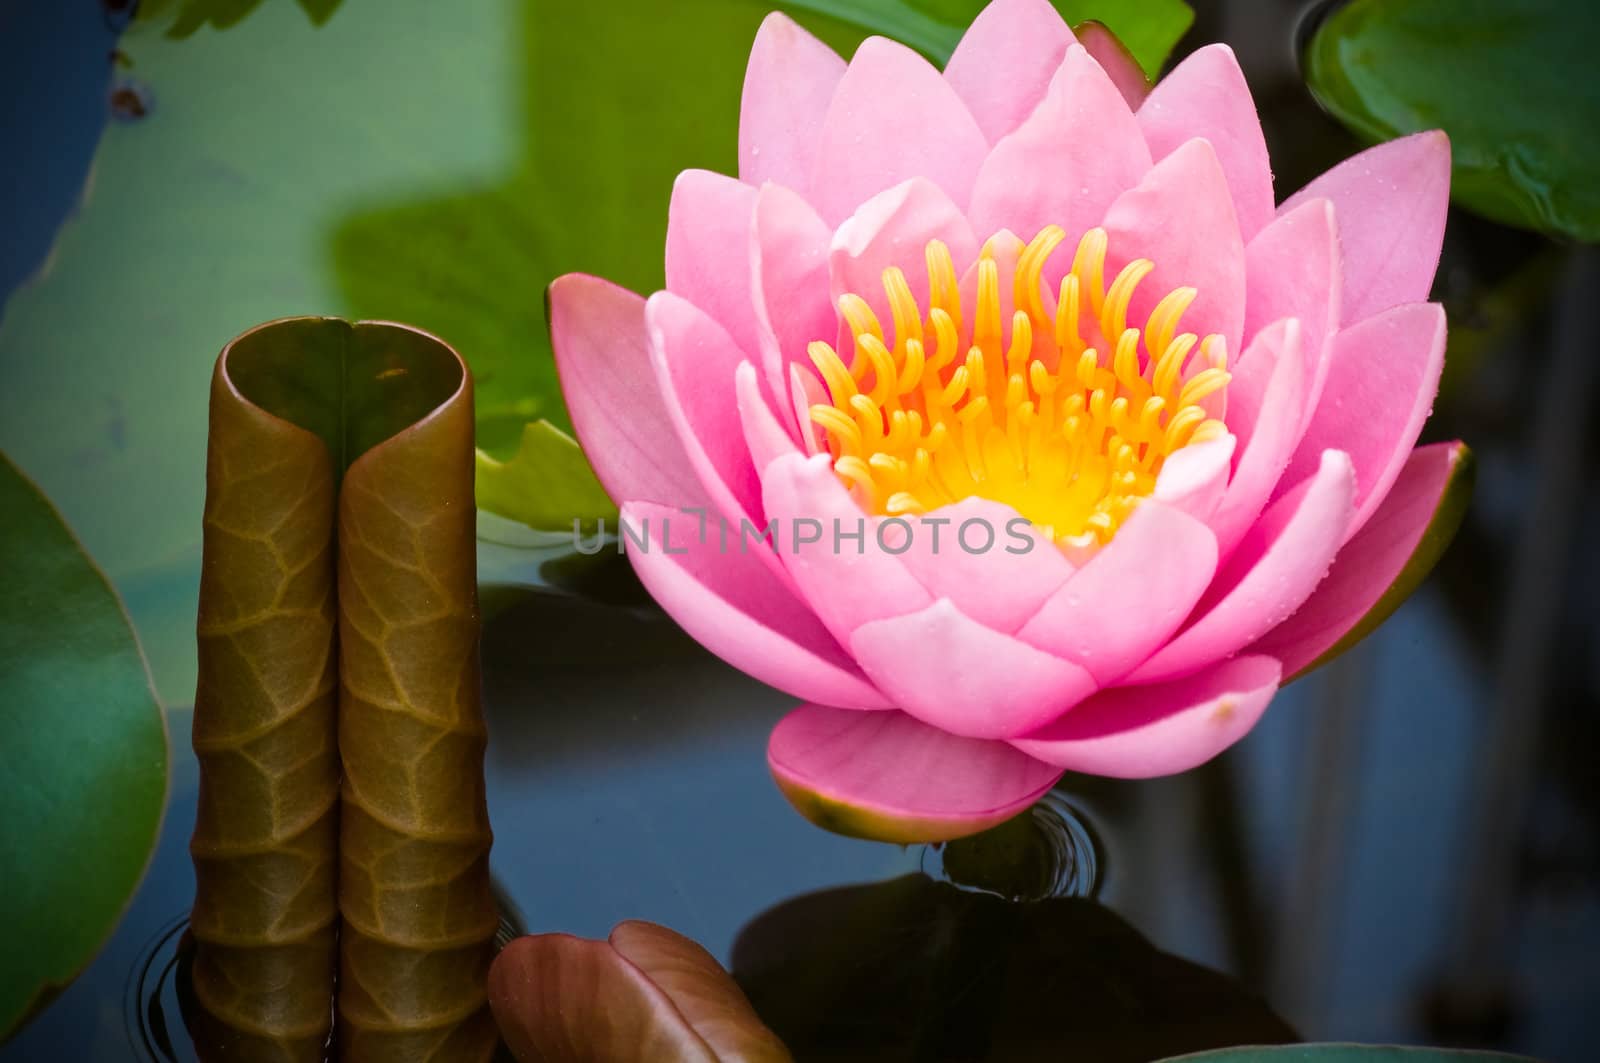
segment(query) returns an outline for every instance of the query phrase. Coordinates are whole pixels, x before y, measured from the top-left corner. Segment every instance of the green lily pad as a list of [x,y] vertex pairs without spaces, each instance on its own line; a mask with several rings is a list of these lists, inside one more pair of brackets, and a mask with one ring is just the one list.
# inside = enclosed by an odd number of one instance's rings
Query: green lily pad
[[4,869],[6,900],[0,907],[0,937],[7,957],[0,965],[0,1041],[78,975],[107,938],[143,875],[159,831],[166,791],[167,745],[164,719],[138,644],[116,594],[44,496],[4,456],[0,455],[0,668],[0,788],[8,804],[0,826],[0,869]]
[[1343,123],[1368,140],[1379,141],[1438,127],[1450,134],[1454,160],[1452,193],[1459,203],[1502,223],[1593,241],[1600,240],[1600,187],[1592,177],[1600,168],[1600,80],[1594,77],[1593,43],[1600,34],[1600,4],[1548,0],[1353,0],[1335,10],[1313,35],[1305,56],[1305,79],[1320,102]]
[[1413,1047],[1328,1043],[1273,1046],[1236,1047],[1174,1057],[1159,1063],[1535,1063],[1527,1057],[1482,1051]]
[[476,495],[478,507],[539,529],[571,528],[577,519],[580,530],[591,528],[597,520],[607,520],[616,527],[617,510],[580,454],[577,442],[545,420],[525,425],[518,452],[504,463],[479,450],[476,461]]

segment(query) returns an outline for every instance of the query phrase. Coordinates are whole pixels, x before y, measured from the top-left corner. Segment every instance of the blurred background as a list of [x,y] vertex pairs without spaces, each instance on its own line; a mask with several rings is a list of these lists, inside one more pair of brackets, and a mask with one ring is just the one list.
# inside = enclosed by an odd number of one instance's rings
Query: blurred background
[[[193,896],[187,851],[196,776],[188,743],[208,371],[218,349],[258,320],[306,312],[403,319],[437,331],[466,354],[480,383],[480,446],[505,458],[529,420],[565,425],[549,359],[540,293],[562,271],[596,271],[644,292],[657,288],[671,175],[689,165],[730,171],[743,61],[767,0],[686,0],[580,5],[535,0],[164,3],[138,13],[132,0],[0,0],[0,446],[42,487],[123,595],[167,708],[174,753],[168,815],[150,875],[100,958],[0,1054],[0,1059],[184,1059],[162,999],[162,942]],[[1596,489],[1595,365],[1600,356],[1600,258],[1553,185],[1534,195],[1536,232],[1453,207],[1434,294],[1451,318],[1445,381],[1423,441],[1464,438],[1479,458],[1476,497],[1454,544],[1425,586],[1366,643],[1283,692],[1252,735],[1217,761],[1181,777],[1134,783],[1067,777],[1059,790],[1098,840],[1095,897],[1157,948],[1217,972],[1308,1039],[1485,1045],[1579,1063],[1600,1044],[1600,791],[1593,769],[1600,690],[1600,493]],[[739,973],[734,941],[765,912],[817,889],[882,881],[939,862],[937,855],[832,837],[794,816],[767,778],[763,746],[786,700],[710,658],[645,601],[625,568],[562,557],[561,539],[486,513],[481,557],[495,874],[525,927],[600,936],[621,918],[649,918],[691,935]],[[1301,56],[1334,7],[1281,0],[1197,0],[1169,61],[1217,39],[1238,53],[1264,121],[1280,199],[1366,143],[1318,104]],[[896,32],[938,59],[975,6],[959,0],[830,0],[785,7],[846,54],[866,31]],[[1586,123],[1600,95],[1592,65],[1570,77],[1556,60],[1527,82],[1484,70],[1478,88]],[[1457,8],[1492,38],[1532,47],[1529,27],[1569,18],[1572,39],[1594,41],[1594,7],[1546,2]],[[1437,113],[1426,99],[1398,109],[1425,128]],[[1523,175],[1544,172],[1514,144],[1508,155]],[[1564,75],[1569,104],[1537,96]],[[1152,19],[1188,17],[1170,0]]]

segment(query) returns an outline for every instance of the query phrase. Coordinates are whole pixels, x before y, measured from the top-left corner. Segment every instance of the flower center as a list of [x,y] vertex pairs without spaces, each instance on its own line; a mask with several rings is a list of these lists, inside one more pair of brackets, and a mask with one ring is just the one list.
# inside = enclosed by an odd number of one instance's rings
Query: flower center
[[807,350],[832,400],[809,407],[839,475],[870,513],[915,515],[973,496],[1008,504],[1066,550],[1091,549],[1110,540],[1140,501],[1152,492],[1165,459],[1179,449],[1226,433],[1220,417],[1228,377],[1223,337],[1178,331],[1180,319],[1197,295],[1195,288],[1179,287],[1157,302],[1141,329],[1126,324],[1130,301],[1154,263],[1135,259],[1105,285],[1106,232],[1099,228],[1084,233],[1053,309],[1045,307],[1042,267],[1066,234],[1052,225],[1039,233],[1020,255],[1011,276],[1014,306],[1008,338],[1002,331],[1001,268],[989,243],[978,258],[972,319],[967,323],[951,254],[940,240],[926,246],[931,307],[925,317],[900,267],[887,268],[881,278],[892,317],[892,342],[864,298],[846,293],[837,304],[855,342],[849,366],[827,342],[812,342]]

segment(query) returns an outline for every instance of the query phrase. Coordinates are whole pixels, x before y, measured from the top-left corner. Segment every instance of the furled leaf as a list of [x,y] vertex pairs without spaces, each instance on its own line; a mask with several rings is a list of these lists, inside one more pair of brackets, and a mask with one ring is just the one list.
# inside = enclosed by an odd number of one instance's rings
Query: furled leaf
[[41,492],[0,453],[0,665],[0,794],[4,794],[5,814],[0,819],[0,868],[4,869],[5,900],[0,905],[0,1041],[68,984],[98,951],[142,877],[159,831],[167,779],[167,740],[161,707],[154,697],[143,656],[116,594]]
[[517,453],[504,463],[478,450],[476,462],[477,504],[484,509],[542,530],[569,531],[577,518],[586,529],[596,519],[616,520],[617,510],[584,460],[573,438],[545,420],[525,425]]
[[520,1063],[651,1063],[663,1059],[688,1063],[785,1063],[792,1058],[782,1044],[761,1022],[727,972],[698,944],[666,928],[631,920],[618,925],[605,943],[561,934],[530,935],[511,942],[496,959],[490,977],[490,999],[507,1044]]
[[1305,56],[1306,80],[1321,104],[1360,135],[1376,142],[1432,128],[1443,128],[1451,138],[1454,168],[1451,190],[1457,201],[1497,221],[1592,241],[1600,240],[1600,187],[1592,177],[1600,167],[1600,80],[1593,76],[1593,43],[1600,34],[1600,5],[1550,0],[1353,0],[1334,9],[1313,36]]
[[[813,11],[867,27],[870,31],[902,41],[941,63],[948,59],[963,31],[990,0],[791,0],[780,6]],[[1071,25],[1093,19],[1108,26],[1152,78],[1158,74],[1173,48],[1192,23],[1193,11],[1184,0],[1053,0],[1054,4]]]
[[1537,1063],[1527,1057],[1471,1050],[1327,1043],[1284,1046],[1251,1046],[1231,1048],[1169,1058],[1160,1063]]
[[470,378],[454,352],[429,335],[402,326],[314,318],[277,321],[245,333],[226,348],[213,375],[194,745],[202,767],[195,837],[194,994],[219,1031],[207,1048],[216,1059],[320,1060],[328,1036],[338,930],[339,1056],[345,1061],[486,1060],[496,1044],[484,984],[498,917],[487,874],[489,836],[482,767],[485,733],[479,701]]

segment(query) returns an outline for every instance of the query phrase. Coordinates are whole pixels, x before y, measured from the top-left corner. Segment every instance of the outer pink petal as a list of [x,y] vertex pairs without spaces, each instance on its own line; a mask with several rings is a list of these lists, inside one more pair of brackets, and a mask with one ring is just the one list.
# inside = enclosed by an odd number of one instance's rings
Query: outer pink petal
[[836,225],[874,194],[914,176],[924,176],[940,186],[955,202],[967,202],[978,167],[988,145],[965,104],[936,70],[911,49],[882,37],[871,37],[860,46],[840,82],[824,121],[810,198],[825,219]]
[[992,144],[1019,126],[1039,103],[1074,37],[1054,7],[1046,0],[992,0],[969,26],[946,66],[945,77],[963,100],[988,141]]
[[977,257],[978,244],[963,211],[936,185],[924,178],[915,178],[873,196],[839,227],[832,240],[828,263],[831,291],[835,305],[839,297],[850,292],[868,301],[884,326],[886,336],[892,336],[890,312],[882,281],[883,272],[892,265],[901,268],[920,307],[926,312],[930,305],[925,249],[930,240],[942,240],[948,247],[958,270]]
[[824,118],[846,66],[844,60],[786,16],[775,11],[765,18],[753,44],[744,82],[739,125],[739,173],[742,180],[752,185],[774,180],[807,195],[817,160]]
[[[836,638],[847,645],[850,635],[865,622],[907,613],[926,607],[933,599],[899,558],[878,547],[863,511],[838,480],[826,453],[807,457],[792,455],[780,457],[769,464],[762,475],[765,508],[769,519],[776,521],[778,552],[800,592]],[[860,528],[864,533],[859,552],[853,540],[835,543],[835,527],[848,536]],[[802,529],[807,538],[814,532],[822,537],[819,541],[800,543]]]
[[[1101,67],[1081,46],[1070,47],[1041,104],[1018,129],[998,142],[978,173],[969,215],[979,239],[1006,228],[1027,240],[1047,225],[1061,225],[1071,242],[1099,222],[1117,196],[1135,185],[1151,167],[1149,152],[1131,111]],[[1070,249],[1052,257],[1063,260],[1045,278],[1053,285],[1070,265]]]
[[954,734],[980,738],[1009,738],[1040,726],[1095,691],[1097,683],[1086,669],[988,628],[960,612],[948,599],[941,599],[918,612],[864,624],[849,638],[849,650],[876,687],[906,712],[931,725]]
[[[1014,633],[1075,570],[1051,540],[1038,535],[1013,507],[974,496],[939,508],[922,516],[904,519],[910,530],[908,550],[902,555],[909,570],[935,597],[950,599],[963,614],[994,630],[1007,634]],[[891,545],[905,540],[890,539]]]
[[1210,522],[1224,557],[1228,556],[1266,505],[1283,476],[1307,419],[1307,397],[1314,368],[1305,351],[1298,320],[1288,319],[1263,330],[1242,357],[1229,388],[1229,423],[1240,436],[1240,446],[1232,478]]
[[1263,328],[1286,317],[1300,320],[1305,351],[1316,368],[1307,391],[1313,402],[1320,393],[1325,374],[1329,344],[1338,327],[1342,286],[1342,277],[1337,228],[1332,204],[1324,199],[1312,199],[1272,221],[1247,244],[1245,252],[1248,283],[1244,337],[1246,349]]
[[722,327],[704,311],[673,292],[657,292],[646,302],[645,317],[650,337],[652,364],[670,417],[684,446],[689,462],[723,517],[736,524],[742,518],[759,519],[762,512],[759,481],[745,441],[736,403],[735,372],[745,356]]
[[1153,261],[1155,268],[1138,287],[1130,304],[1128,322],[1141,325],[1159,300],[1178,287],[1191,286],[1199,293],[1182,319],[1181,328],[1202,336],[1217,332],[1225,338],[1228,352],[1240,351],[1246,291],[1244,250],[1227,180],[1214,150],[1206,140],[1190,140],[1159,161],[1136,187],[1120,195],[1106,213],[1104,225],[1110,240],[1106,266],[1107,279],[1131,260],[1142,257]]
[[1441,249],[1449,197],[1450,145],[1444,132],[1430,131],[1380,144],[1339,164],[1290,197],[1279,210],[1284,214],[1314,197],[1330,199],[1336,208],[1343,252],[1344,272],[1342,324],[1352,324],[1395,305],[1425,300],[1431,287]]
[[802,705],[785,717],[773,731],[768,748],[769,765],[778,786],[801,813],[819,825],[842,834],[902,844],[944,841],[979,832],[1012,817],[1043,797],[1062,772],[1025,755],[1005,743],[958,737],[928,726],[903,713],[852,713],[817,705]]
[[1356,513],[1345,538],[1354,534],[1381,503],[1411,451],[1432,406],[1442,372],[1446,332],[1445,313],[1438,304],[1417,304],[1396,306],[1343,331],[1335,338],[1327,380],[1317,407],[1283,478],[1286,483],[1296,482],[1313,468],[1322,449],[1338,448],[1350,454],[1357,476]]
[[1440,443],[1415,450],[1368,524],[1340,550],[1328,575],[1298,611],[1251,646],[1249,652],[1267,653],[1281,660],[1287,675],[1299,674],[1359,628],[1356,637],[1380,623],[1424,577],[1457,528],[1466,504],[1466,490],[1445,497],[1470,459],[1460,443]]
[[1117,778],[1145,778],[1174,774],[1200,765],[1239,740],[1254,726],[1277,690],[1282,668],[1273,657],[1247,656],[1225,661],[1183,678],[1156,685],[1113,688],[1097,694],[1042,729],[1011,743],[1020,750],[1065,769]]
[[649,543],[646,550],[625,539],[626,554],[651,596],[698,642],[733,666],[790,695],[856,709],[891,708],[812,613],[755,555],[767,547],[752,543],[747,553],[734,533],[723,548],[716,525],[707,526],[704,542],[700,539],[701,523],[694,514],[643,502],[624,505],[622,518],[632,532]]
[[1329,568],[1353,508],[1354,471],[1348,457],[1339,451],[1328,451],[1316,475],[1269,507],[1224,565],[1194,613],[1197,619],[1129,676],[1129,683],[1157,682],[1189,674],[1214,661],[1231,655],[1286,619],[1306,600]]
[[1142,502],[1114,538],[1054,594],[1017,634],[1019,639],[1053,655],[1082,665],[1101,686],[1110,685],[1131,671],[1177,631],[1216,573],[1217,546],[1211,531],[1198,520],[1158,501]]
[[1231,433],[1216,439],[1183,447],[1165,460],[1151,497],[1203,522],[1209,522],[1221,504],[1230,476],[1237,440]]
[[832,231],[799,195],[783,186],[768,184],[759,189],[751,235],[752,296],[760,343],[761,364],[770,395],[784,409],[788,408],[790,364],[805,362],[807,345],[814,340],[833,340],[837,320],[828,290],[828,251]]
[[785,455],[801,453],[785,425],[779,418],[761,389],[759,376],[752,364],[746,362],[740,364],[736,372],[737,407],[750,457],[758,476],[774,460]]
[[577,436],[607,493],[618,503],[640,498],[672,505],[703,506],[709,496],[692,469],[652,367],[643,298],[600,278],[570,273],[554,281],[548,291],[549,317],[558,375]]
[[751,297],[750,236],[756,201],[756,190],[730,177],[703,170],[684,170],[675,181],[671,198],[665,254],[666,288],[702,309],[725,329],[742,351],[753,356],[760,350],[758,328]]
[[1231,191],[1240,232],[1247,241],[1274,218],[1274,200],[1270,162],[1260,122],[1247,82],[1231,49],[1225,44],[1212,44],[1195,51],[1157,84],[1136,115],[1155,160],[1161,160],[1193,138],[1205,138],[1214,148]]
[[1133,55],[1108,27],[1097,21],[1091,20],[1079,24],[1074,32],[1079,42],[1103,69],[1131,108],[1137,109],[1150,93],[1152,86],[1148,77]]

